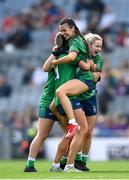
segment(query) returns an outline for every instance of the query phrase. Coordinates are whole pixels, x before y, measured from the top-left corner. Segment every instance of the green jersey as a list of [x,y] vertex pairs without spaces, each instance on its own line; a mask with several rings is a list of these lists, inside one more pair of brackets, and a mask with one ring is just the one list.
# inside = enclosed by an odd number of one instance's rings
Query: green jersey
[[[62,64],[56,65],[55,70],[56,75],[55,82],[55,90],[63,84],[68,81],[75,78],[76,68],[75,66],[70,63],[68,64]],[[59,100],[56,96],[55,99],[55,105],[56,107],[59,103],[60,104]],[[61,54],[59,58],[66,56],[68,54]]]
[[40,106],[45,106],[49,107],[49,106],[52,101],[54,97],[55,91],[55,74],[53,68],[52,70],[48,72],[48,79],[46,84],[44,88],[44,90],[42,94],[40,102]]

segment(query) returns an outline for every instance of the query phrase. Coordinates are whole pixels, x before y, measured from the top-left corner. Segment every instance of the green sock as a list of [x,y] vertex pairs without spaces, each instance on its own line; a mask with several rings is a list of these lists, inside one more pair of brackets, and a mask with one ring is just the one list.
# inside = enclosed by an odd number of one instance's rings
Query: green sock
[[65,165],[67,162],[67,157],[63,156],[62,157],[60,161],[60,165],[61,164]]
[[29,167],[34,167],[34,162],[36,161],[28,160],[27,161],[26,166]]
[[80,161],[78,160],[82,161],[82,157],[81,153],[78,153],[76,156],[75,160],[77,160]]
[[88,157],[88,155],[84,154],[82,154],[82,162],[87,163]]

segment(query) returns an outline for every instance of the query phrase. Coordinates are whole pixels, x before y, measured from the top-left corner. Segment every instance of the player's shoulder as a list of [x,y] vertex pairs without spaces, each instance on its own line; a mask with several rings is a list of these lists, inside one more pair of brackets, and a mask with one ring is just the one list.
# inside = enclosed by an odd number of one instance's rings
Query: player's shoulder
[[82,37],[78,35],[79,36],[76,36],[74,37],[73,42],[77,43],[78,44],[84,44],[84,41]]
[[69,41],[70,44],[78,44],[82,42],[83,42],[83,40],[81,36],[75,35],[77,36],[72,37]]
[[88,48],[85,43],[82,37],[80,36],[76,36],[72,38],[70,44],[68,45],[73,46],[74,46],[78,48],[81,52],[85,52],[84,53],[88,51]]

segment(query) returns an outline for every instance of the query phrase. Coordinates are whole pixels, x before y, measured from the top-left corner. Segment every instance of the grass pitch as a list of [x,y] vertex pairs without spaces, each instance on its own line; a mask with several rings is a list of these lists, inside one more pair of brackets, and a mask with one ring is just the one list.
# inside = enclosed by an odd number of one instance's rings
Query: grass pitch
[[129,161],[118,161],[98,162],[90,162],[89,161],[88,166],[91,170],[90,172],[83,172],[73,173],[55,172],[49,172],[52,163],[50,161],[38,160],[37,161],[35,165],[38,171],[39,172],[33,173],[24,173],[23,170],[25,166],[25,161],[21,160],[13,160],[11,161],[0,161],[0,179],[129,179]]

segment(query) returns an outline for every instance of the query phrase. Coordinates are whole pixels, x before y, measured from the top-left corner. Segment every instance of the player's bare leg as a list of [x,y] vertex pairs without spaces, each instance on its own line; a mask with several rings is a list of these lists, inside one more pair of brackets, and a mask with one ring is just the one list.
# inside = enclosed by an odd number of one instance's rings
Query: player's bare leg
[[[65,171],[67,171],[69,167],[74,167],[74,160],[76,156],[77,153],[81,150],[84,138],[84,137],[87,133],[88,127],[87,120],[83,111],[80,114],[79,109],[78,109],[74,111],[75,113],[75,114],[77,121],[78,125],[79,123],[80,128],[76,133],[70,145],[70,147],[68,157],[67,164],[64,170]],[[80,117],[77,117],[78,116]]]
[[[62,166],[61,161],[62,157],[64,157],[64,155],[67,155],[69,149],[69,145],[70,145],[72,139],[69,139],[64,136],[62,140],[60,142],[57,149],[56,155],[51,168],[50,171],[54,172],[61,171],[63,171],[61,170],[65,167],[66,163],[65,161],[65,163],[63,168],[62,169],[63,164]],[[67,159],[66,160],[67,162]]]
[[38,131],[30,146],[29,154],[28,159],[25,170],[23,171],[26,172],[34,172],[38,171],[34,168],[34,163],[38,153],[42,145],[42,144],[48,136],[49,135],[54,123],[54,121],[50,119],[40,118],[39,117],[38,124]]
[[87,116],[88,127],[88,131],[84,139],[84,140],[82,148],[82,161],[84,164],[87,170],[89,170],[89,168],[87,168],[86,164],[88,159],[88,155],[90,150],[92,140],[93,130],[96,124],[97,116],[95,115],[93,116]]
[[80,94],[88,90],[89,89],[88,86],[79,80],[77,79],[72,79],[74,80],[69,80],[69,81],[65,83],[56,90],[56,94],[59,99],[64,110],[66,114],[69,121],[68,132],[66,136],[66,137],[71,138],[74,136],[77,130],[77,121],[73,111],[72,105],[68,97],[68,96],[72,96]]
[[50,103],[50,108],[52,112],[56,117],[58,120],[58,122],[62,129],[63,129],[65,133],[67,132],[68,120],[66,116],[62,116],[58,111],[56,107],[54,105],[54,101],[52,101],[51,105]]

